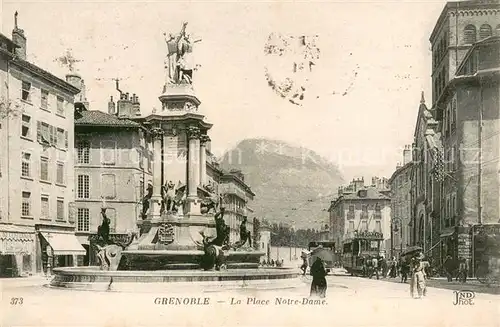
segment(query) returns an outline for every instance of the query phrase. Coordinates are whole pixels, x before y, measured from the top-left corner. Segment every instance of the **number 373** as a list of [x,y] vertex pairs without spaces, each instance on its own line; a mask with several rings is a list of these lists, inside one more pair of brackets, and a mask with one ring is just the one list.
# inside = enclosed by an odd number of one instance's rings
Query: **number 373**
[[10,304],[13,305],[22,305],[23,303],[23,298],[21,297],[15,297],[11,298]]

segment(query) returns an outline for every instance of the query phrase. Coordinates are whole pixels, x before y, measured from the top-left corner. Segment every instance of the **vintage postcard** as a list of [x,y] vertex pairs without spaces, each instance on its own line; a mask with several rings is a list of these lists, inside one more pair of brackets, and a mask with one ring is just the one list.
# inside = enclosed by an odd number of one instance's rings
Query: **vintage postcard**
[[0,0],[0,327],[37,326],[288,326],[500,326],[500,0],[229,1],[91,0]]

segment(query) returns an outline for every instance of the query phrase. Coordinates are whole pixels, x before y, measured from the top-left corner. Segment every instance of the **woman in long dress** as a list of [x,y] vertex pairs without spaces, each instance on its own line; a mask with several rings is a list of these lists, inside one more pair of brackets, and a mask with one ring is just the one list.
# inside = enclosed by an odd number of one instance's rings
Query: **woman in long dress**
[[324,264],[321,258],[317,258],[314,262],[311,267],[310,272],[313,278],[311,285],[310,296],[314,296],[315,295],[323,298],[326,296],[327,284],[326,278],[327,272],[325,268]]

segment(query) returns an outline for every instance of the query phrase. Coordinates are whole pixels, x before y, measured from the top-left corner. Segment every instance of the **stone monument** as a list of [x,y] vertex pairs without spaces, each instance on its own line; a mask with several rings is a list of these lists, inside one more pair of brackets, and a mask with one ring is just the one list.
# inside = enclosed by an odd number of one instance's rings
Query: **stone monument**
[[[208,132],[212,126],[199,110],[200,101],[195,94],[193,85],[195,66],[192,55],[194,44],[200,40],[193,41],[187,32],[187,23],[184,23],[177,35],[170,34],[165,40],[168,49],[165,61],[166,79],[162,94],[158,97],[162,104],[162,110],[141,119],[143,124],[148,127],[152,140],[153,153],[152,182],[144,199],[142,215],[138,219],[139,238],[123,253],[124,258],[123,269],[157,270],[164,269],[196,269],[201,268],[206,245],[202,242],[208,238],[217,237],[215,215],[220,209],[220,195],[216,193],[212,185],[206,183],[206,146],[210,139]],[[251,255],[245,261],[257,267],[259,262],[257,252],[254,259]]]

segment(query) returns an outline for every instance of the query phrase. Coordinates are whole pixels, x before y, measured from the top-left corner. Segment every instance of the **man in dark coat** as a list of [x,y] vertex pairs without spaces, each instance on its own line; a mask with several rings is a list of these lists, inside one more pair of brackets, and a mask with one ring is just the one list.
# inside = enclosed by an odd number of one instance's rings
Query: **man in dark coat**
[[318,257],[312,265],[310,269],[310,273],[313,277],[311,285],[310,296],[314,296],[315,295],[321,297],[319,298],[323,298],[326,296],[327,284],[326,278],[327,272],[324,265],[322,259]]

